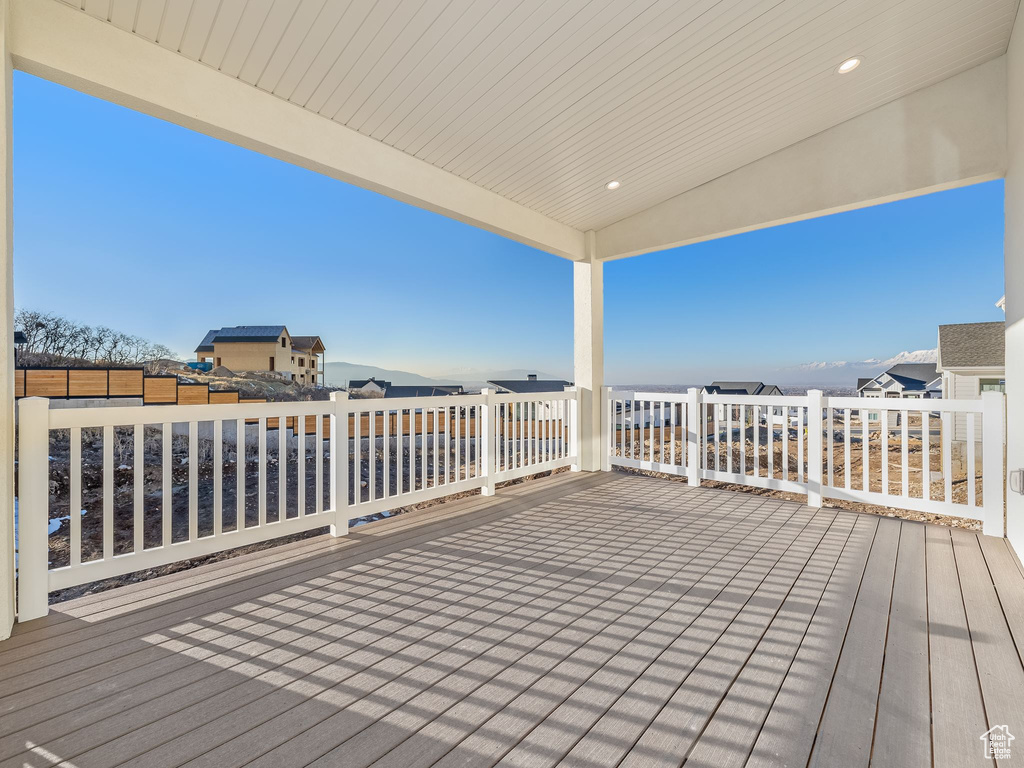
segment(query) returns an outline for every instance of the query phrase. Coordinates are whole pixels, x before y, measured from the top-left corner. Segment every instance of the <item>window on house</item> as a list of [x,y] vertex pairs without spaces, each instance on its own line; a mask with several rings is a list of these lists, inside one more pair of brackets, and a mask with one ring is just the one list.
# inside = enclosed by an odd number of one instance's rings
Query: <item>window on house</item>
[[992,391],[1005,392],[1005,379],[981,379],[979,383],[979,388],[980,392]]
[[272,355],[269,359],[269,370],[274,372],[275,368],[275,359]]
[[216,367],[220,367],[221,365],[221,359],[220,357],[216,357],[215,359],[215,363]]
[[281,347],[284,348],[286,347],[286,341],[284,337],[282,337],[280,341],[281,341]]
[[295,356],[292,356],[291,359],[291,363],[294,364],[295,362]]
[[298,363],[300,367],[304,367],[304,358],[299,358],[299,363]]

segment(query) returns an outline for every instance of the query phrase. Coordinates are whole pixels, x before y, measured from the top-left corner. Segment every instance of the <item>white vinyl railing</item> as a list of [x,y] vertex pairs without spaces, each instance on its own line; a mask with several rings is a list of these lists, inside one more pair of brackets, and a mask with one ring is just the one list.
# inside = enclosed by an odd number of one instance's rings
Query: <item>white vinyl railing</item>
[[[578,394],[573,387],[561,392],[522,395],[493,393],[426,398],[350,400],[341,392],[329,401],[50,409],[46,398],[25,398],[19,402],[19,505],[18,592],[20,621],[46,615],[47,592],[328,526],[334,536],[346,534],[351,520],[389,509],[475,489],[493,495],[494,484],[578,463]],[[68,519],[67,536],[52,544],[49,535],[50,520]]]
[[[813,389],[805,396],[744,396],[704,394],[695,389],[679,394],[605,390],[603,394],[603,432],[606,468],[617,466],[685,476],[693,486],[703,479],[804,494],[811,506],[820,506],[823,499],[835,499],[982,520],[985,534],[1004,536],[1004,395],[986,391],[980,400],[830,398]],[[966,420],[966,441],[953,441],[953,424],[958,417]]]

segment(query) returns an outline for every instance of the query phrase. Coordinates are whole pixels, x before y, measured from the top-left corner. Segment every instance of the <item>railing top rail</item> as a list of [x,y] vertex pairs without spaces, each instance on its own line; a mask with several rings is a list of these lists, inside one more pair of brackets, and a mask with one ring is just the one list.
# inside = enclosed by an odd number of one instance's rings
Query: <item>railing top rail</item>
[[827,398],[827,406],[834,408],[845,408],[871,410],[904,411],[936,411],[969,412],[981,413],[983,409],[983,403],[982,399],[974,400],[965,400],[938,398],[930,399],[902,398],[873,398],[843,396]]
[[345,401],[345,409],[349,411],[367,412],[369,411],[384,412],[401,410],[449,407],[471,407],[485,404],[485,399],[483,395],[446,395],[423,397],[352,399]]
[[269,418],[331,414],[334,410],[331,401],[296,401],[275,403],[243,403],[176,405],[123,406],[80,408],[58,408],[49,410],[50,429],[63,429],[75,427],[88,428],[111,426],[126,426],[138,424],[152,424],[233,420],[245,418]]
[[739,405],[782,406],[796,407],[807,406],[810,400],[807,395],[776,395],[772,396],[756,395],[704,394],[703,399],[704,403],[716,404]]
[[535,402],[549,400],[573,400],[576,396],[576,391],[556,390],[555,391],[522,393],[502,393],[492,395],[492,402],[507,403]]
[[685,403],[688,399],[688,393],[684,392],[650,392],[612,389],[607,393],[611,399],[635,400],[647,400],[657,402],[662,402]]

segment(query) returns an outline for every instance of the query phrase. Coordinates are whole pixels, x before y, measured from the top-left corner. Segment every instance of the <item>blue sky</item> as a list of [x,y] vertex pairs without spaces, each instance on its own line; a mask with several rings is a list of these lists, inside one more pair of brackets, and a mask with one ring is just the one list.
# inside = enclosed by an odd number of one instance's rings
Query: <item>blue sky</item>
[[[531,368],[570,377],[572,361],[572,268],[569,262],[465,225],[17,72],[15,76],[15,295],[17,306],[64,313],[73,319],[134,332],[188,355],[208,328],[235,324],[284,322],[294,334],[318,333],[328,346],[328,358],[438,375],[457,370]],[[606,380],[610,383],[694,383],[728,377],[777,378],[790,367],[817,360],[858,360],[935,346],[937,324],[1003,319],[993,304],[1002,293],[1003,187],[1000,181],[765,230],[607,264],[606,269]]]

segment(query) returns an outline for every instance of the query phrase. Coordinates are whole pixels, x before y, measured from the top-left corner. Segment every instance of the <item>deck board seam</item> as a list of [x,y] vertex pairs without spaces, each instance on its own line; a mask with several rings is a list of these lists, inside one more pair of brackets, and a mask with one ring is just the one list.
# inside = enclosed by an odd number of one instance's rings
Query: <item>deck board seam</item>
[[[693,523],[691,520],[686,520],[680,519],[679,524],[685,528],[685,527]],[[612,518],[614,517],[614,511],[609,511],[609,517]],[[613,524],[613,520],[609,520],[608,525],[614,528]],[[647,536],[655,536],[655,531],[651,531]],[[672,513],[668,510],[666,510],[665,515],[666,517]],[[115,738],[120,738],[127,734],[120,734]],[[573,563],[569,563],[566,567],[572,567]],[[243,684],[249,680],[245,680],[238,684]],[[156,745],[153,749],[159,748],[160,745]],[[550,546],[555,546],[558,545],[554,543]],[[484,608],[476,609],[477,610],[481,610]],[[457,618],[456,621],[462,618]],[[539,597],[534,599],[540,599]],[[70,756],[74,758],[74,755]],[[498,599],[503,599],[502,597]],[[186,706],[191,706],[190,704]],[[572,534],[575,535],[577,534]],[[436,630],[439,631],[441,630]],[[141,726],[144,727],[146,726]]]
[[867,554],[862,568],[857,590],[853,600],[851,609],[844,632],[843,640],[833,668],[828,690],[824,698],[821,711],[818,718],[818,725],[808,753],[805,768],[810,768],[814,756],[818,738],[820,734],[824,718],[835,681],[835,674],[838,669],[847,641],[855,607],[859,598],[870,559],[870,554],[877,540],[879,527],[877,525],[872,533],[871,543],[867,548]]
[[[685,547],[689,543],[690,543],[699,536],[699,534],[690,537],[673,550],[673,552],[677,552]],[[604,600],[598,605],[602,605],[610,600],[614,599],[615,595],[621,594],[627,587],[628,585],[621,588],[615,593]],[[715,522],[718,523],[725,522],[728,518],[727,514]],[[351,735],[350,738],[356,738],[365,728]],[[709,530],[714,527],[713,525],[711,526],[707,526],[701,531],[705,533]],[[759,509],[762,505],[758,505],[758,507],[750,512],[746,517],[748,517]],[[303,733],[309,731],[317,725],[316,723],[303,731]],[[589,614],[599,606],[596,606],[590,609],[583,615]],[[260,759],[269,753],[265,751],[261,755],[261,756],[254,759]],[[653,566],[644,573],[648,573],[657,566]],[[635,504],[635,498],[630,500]],[[366,726],[367,728],[373,725],[372,723]],[[636,578],[632,583],[633,583],[641,577]],[[346,739],[347,742],[350,739]]]

